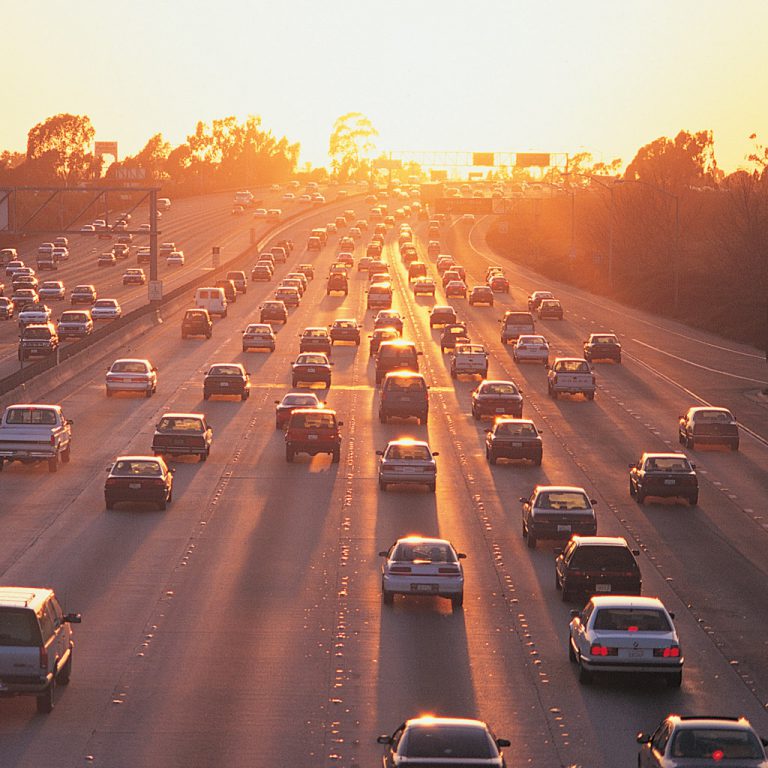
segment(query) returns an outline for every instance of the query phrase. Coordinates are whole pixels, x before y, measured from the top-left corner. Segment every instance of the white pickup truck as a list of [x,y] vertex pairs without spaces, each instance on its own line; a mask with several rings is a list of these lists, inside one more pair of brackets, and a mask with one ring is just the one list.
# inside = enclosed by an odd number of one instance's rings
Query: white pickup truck
[[561,394],[584,394],[588,400],[594,400],[596,389],[596,379],[587,361],[582,358],[556,358],[549,368],[547,374],[548,393],[551,398],[556,399]]
[[482,344],[470,343],[457,343],[452,354],[450,365],[450,374],[453,379],[460,375],[473,375],[480,374],[482,378],[486,378],[488,370],[488,354],[485,348]]
[[47,461],[50,472],[57,472],[59,461],[66,463],[70,461],[71,441],[72,437],[71,430],[72,421],[65,418],[60,405],[38,404],[15,404],[7,407],[0,421],[0,471],[6,462],[18,461],[24,463]]

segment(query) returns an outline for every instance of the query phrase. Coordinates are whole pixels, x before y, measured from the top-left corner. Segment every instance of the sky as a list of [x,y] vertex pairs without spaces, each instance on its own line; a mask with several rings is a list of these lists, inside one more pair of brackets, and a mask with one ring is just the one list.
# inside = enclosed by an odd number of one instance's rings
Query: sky
[[596,160],[630,162],[639,148],[661,136],[673,137],[680,131],[713,130],[718,163],[727,173],[743,165],[753,146],[750,134],[768,144],[768,44],[768,0],[579,0],[376,0],[206,0],[136,0],[126,3],[85,0],[0,0],[5,68],[0,84],[0,150],[25,151],[28,130],[48,117],[62,112],[89,115],[99,141],[117,140],[121,157],[135,153],[158,131],[174,146],[184,141],[199,120],[260,115],[263,127],[302,145],[301,160],[324,166],[332,126],[338,116],[353,111],[364,113],[378,130],[378,151],[591,152]]

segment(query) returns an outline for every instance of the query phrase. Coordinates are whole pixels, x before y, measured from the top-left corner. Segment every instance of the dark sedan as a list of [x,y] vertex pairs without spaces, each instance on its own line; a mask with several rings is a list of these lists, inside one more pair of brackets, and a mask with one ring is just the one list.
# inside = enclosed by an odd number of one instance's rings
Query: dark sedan
[[492,428],[486,430],[486,458],[491,465],[495,464],[499,458],[521,460],[530,460],[536,465],[542,464],[543,445],[540,436],[541,432],[531,420],[525,419],[502,418],[497,420]]
[[285,429],[292,412],[297,409],[316,408],[323,408],[324,405],[314,393],[304,392],[289,392],[280,400],[275,402],[276,407],[275,412],[275,429]]
[[250,377],[241,364],[231,363],[218,363],[212,365],[205,375],[203,384],[204,388],[204,399],[207,400],[213,395],[239,396],[242,401],[248,399],[250,392]]
[[206,419],[205,415],[201,413],[165,413],[156,425],[152,443],[152,450],[154,454],[159,456],[174,455],[198,455],[201,461],[205,461],[209,455],[212,442],[213,432]]
[[297,387],[300,382],[308,383],[323,382],[327,388],[331,386],[331,367],[333,363],[329,362],[328,357],[322,353],[303,353],[298,355],[297,359],[292,365],[292,386]]
[[641,505],[647,497],[676,498],[685,498],[692,507],[698,503],[698,481],[694,466],[683,453],[644,453],[636,464],[629,464],[629,493]]
[[360,331],[360,327],[355,319],[337,319],[330,327],[330,335],[332,344],[339,342],[351,342],[358,346],[361,340]]
[[161,457],[149,456],[119,456],[107,470],[108,474],[104,489],[106,510],[112,510],[118,502],[142,502],[155,504],[163,511],[172,500],[173,486],[173,472]]
[[472,414],[475,420],[479,420],[485,416],[497,417],[503,415],[519,418],[522,416],[523,402],[521,391],[514,382],[498,380],[483,380],[472,393]]
[[286,305],[283,301],[265,301],[260,308],[260,318],[259,322],[264,323],[279,322],[286,323],[288,318],[288,313]]

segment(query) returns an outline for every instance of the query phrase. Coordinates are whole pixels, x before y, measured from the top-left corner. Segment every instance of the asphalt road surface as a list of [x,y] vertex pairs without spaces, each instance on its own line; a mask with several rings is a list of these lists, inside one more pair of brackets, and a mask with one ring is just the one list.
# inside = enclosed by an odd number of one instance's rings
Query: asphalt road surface
[[[0,762],[4,766],[102,766],[112,768],[215,766],[375,766],[382,758],[376,735],[392,732],[405,718],[424,712],[482,718],[513,744],[506,752],[508,766],[617,768],[636,764],[636,732],[652,730],[666,713],[745,714],[768,736],[768,599],[768,504],[768,458],[764,360],[758,351],[611,303],[506,264],[513,288],[490,308],[452,301],[491,356],[489,377],[515,379],[524,390],[524,411],[544,432],[543,466],[485,462],[483,424],[473,421],[468,403],[478,379],[453,381],[427,319],[432,298],[412,298],[392,231],[385,247],[407,336],[423,350],[422,368],[431,386],[429,423],[378,423],[373,368],[366,345],[373,314],[365,311],[365,273],[352,272],[350,295],[326,295],[324,281],[338,238],[317,255],[302,253],[309,229],[353,204],[343,202],[290,228],[297,247],[277,278],[302,261],[315,261],[316,277],[278,336],[275,353],[241,353],[240,332],[275,285],[252,283],[224,320],[216,320],[212,339],[179,340],[180,312],[124,348],[90,354],[77,378],[49,393],[76,423],[72,462],[51,475],[44,466],[8,465],[0,476],[0,577],[4,584],[53,585],[68,611],[80,611],[72,684],[59,692],[54,713],[38,716],[32,698],[0,700]],[[674,613],[686,660],[682,689],[641,678],[611,679],[580,686],[566,650],[569,609],[554,589],[553,542],[529,551],[520,534],[520,497],[543,482],[583,485],[598,502],[599,533],[625,536],[640,552],[645,594],[660,596]],[[334,346],[332,387],[321,394],[344,422],[341,463],[323,455],[286,464],[282,433],[274,429],[274,402],[290,389],[290,370],[302,328],[352,316],[365,323],[363,344]],[[537,323],[556,354],[577,354],[590,331],[614,330],[625,345],[624,365],[596,364],[598,397],[548,399],[543,365],[517,366],[499,339],[498,319],[506,308],[523,308],[529,291],[549,288],[564,302],[566,320]],[[149,452],[154,424],[165,411],[205,411],[215,431],[210,460],[176,459],[174,500],[165,513],[137,506],[104,511],[104,470],[117,454]],[[627,466],[645,450],[677,449],[676,417],[698,401],[731,407],[744,426],[740,452],[689,451],[699,470],[701,491],[698,507],[673,502],[636,504],[628,495]],[[464,609],[428,596],[382,605],[378,552],[406,533],[441,535],[467,553]],[[378,489],[375,451],[401,434],[424,438],[439,452],[437,493],[405,488]],[[148,356],[160,370],[157,395],[105,397],[104,369],[114,358]],[[484,245],[484,221],[446,226],[440,241],[468,269],[470,285],[481,281],[487,264],[499,262]],[[202,374],[212,362],[243,361],[253,377],[250,400],[202,399]],[[413,221],[422,260],[426,257],[426,224]],[[203,256],[212,242],[200,231],[195,249]]]

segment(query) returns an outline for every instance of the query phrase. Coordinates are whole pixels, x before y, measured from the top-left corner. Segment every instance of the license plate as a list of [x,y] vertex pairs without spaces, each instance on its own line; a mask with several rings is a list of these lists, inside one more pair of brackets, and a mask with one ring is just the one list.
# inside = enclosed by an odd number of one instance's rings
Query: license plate
[[306,371],[309,374],[315,373],[316,372],[315,368],[307,368]]
[[609,584],[597,584],[595,588],[597,593],[598,592],[611,592],[611,585]]
[[570,532],[571,530],[571,525],[558,525],[557,527],[557,531],[560,532]]
[[642,658],[644,655],[644,650],[640,649],[631,649],[628,654],[630,658]]
[[665,479],[664,482],[664,484],[668,486],[672,486],[676,484],[676,480],[674,479]]
[[316,440],[318,439],[318,435],[316,434],[308,434],[307,437],[308,440]]
[[223,388],[228,387],[230,386],[229,382],[220,382],[220,386]]
[[495,408],[495,410],[496,413],[502,414],[505,412],[505,408],[503,407],[499,407]]
[[394,468],[396,472],[400,472],[401,473],[409,471],[410,468],[406,466],[395,466]]
[[514,441],[510,444],[515,448],[521,448],[523,444],[519,441]]
[[410,586],[412,590],[418,592],[431,592],[435,591],[435,586],[428,584],[414,584]]
[[142,486],[141,483],[129,483],[128,487],[131,489],[141,489]]
[[185,444],[185,440],[182,438],[175,438],[173,442],[174,445],[182,446]]

